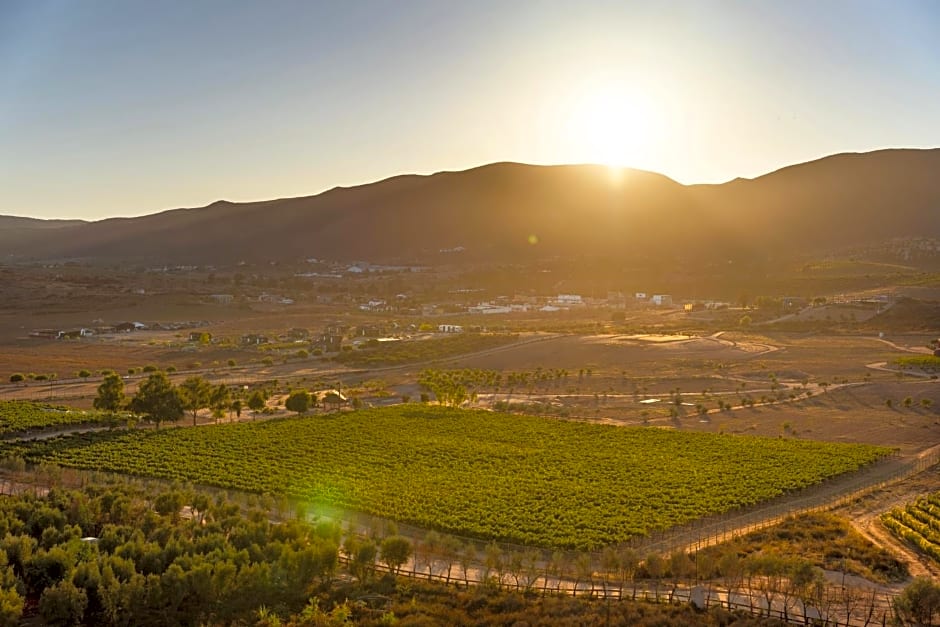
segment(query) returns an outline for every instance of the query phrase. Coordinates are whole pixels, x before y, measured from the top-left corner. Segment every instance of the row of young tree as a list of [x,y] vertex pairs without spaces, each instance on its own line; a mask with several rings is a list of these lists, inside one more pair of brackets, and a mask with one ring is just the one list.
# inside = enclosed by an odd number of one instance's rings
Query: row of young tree
[[263,389],[256,389],[245,399],[238,392],[234,393],[228,386],[221,384],[215,386],[200,376],[189,377],[178,386],[173,384],[165,372],[153,372],[141,383],[133,397],[127,398],[123,377],[115,373],[107,374],[98,389],[93,404],[95,409],[113,412],[130,411],[159,427],[162,423],[179,421],[189,411],[195,426],[199,411],[209,409],[217,420],[225,416],[229,412],[239,417],[245,408],[257,413],[265,408],[268,396]]

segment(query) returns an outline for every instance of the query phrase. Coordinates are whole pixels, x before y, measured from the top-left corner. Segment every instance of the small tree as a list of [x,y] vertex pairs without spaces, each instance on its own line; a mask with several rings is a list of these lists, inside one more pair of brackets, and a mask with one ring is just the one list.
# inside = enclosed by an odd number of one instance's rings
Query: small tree
[[183,402],[183,408],[192,413],[193,424],[195,427],[198,411],[203,408],[209,407],[211,401],[213,390],[210,383],[200,376],[194,376],[186,379],[179,387],[179,394]]
[[39,611],[46,625],[78,625],[82,623],[83,616],[88,605],[88,598],[86,592],[77,588],[71,581],[62,581],[57,584],[44,590],[41,595],[39,602]]
[[184,405],[179,393],[164,373],[158,372],[150,375],[139,387],[130,405],[132,411],[143,416],[158,428],[162,422],[179,420],[184,415]]
[[228,387],[224,384],[220,384],[212,390],[210,398],[209,405],[213,413],[213,417],[217,420],[224,417],[226,411],[231,405],[231,395]]
[[393,535],[382,540],[380,547],[380,558],[382,562],[386,564],[393,573],[398,573],[402,565],[406,563],[413,553],[413,546],[408,538],[398,535]]
[[258,389],[253,392],[249,397],[247,404],[248,408],[255,414],[256,414],[264,409],[266,405],[266,396],[262,390]]
[[24,381],[26,377],[21,373],[15,373],[10,376],[9,381],[12,383],[22,382]]
[[103,411],[109,411],[114,412],[120,410],[125,404],[126,400],[124,382],[120,375],[112,373],[107,375],[97,389],[97,395],[93,402],[94,408]]
[[932,625],[933,618],[940,610],[940,587],[930,579],[922,577],[918,577],[902,591],[901,595],[895,599],[895,609],[900,619],[906,623],[911,623],[919,625]]
[[86,379],[92,375],[91,371],[87,369],[81,369],[76,373],[79,378]]
[[302,389],[292,391],[285,402],[286,409],[301,414],[307,412],[311,405],[311,394],[306,390]]

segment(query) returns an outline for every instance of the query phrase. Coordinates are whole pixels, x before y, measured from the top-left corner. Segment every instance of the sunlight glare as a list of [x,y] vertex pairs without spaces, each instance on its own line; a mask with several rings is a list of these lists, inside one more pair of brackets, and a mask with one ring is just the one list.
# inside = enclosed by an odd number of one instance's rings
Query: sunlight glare
[[650,147],[655,116],[652,109],[643,97],[619,85],[608,83],[596,86],[585,86],[576,96],[569,107],[567,135],[571,151],[579,160],[616,167],[631,166],[642,167]]

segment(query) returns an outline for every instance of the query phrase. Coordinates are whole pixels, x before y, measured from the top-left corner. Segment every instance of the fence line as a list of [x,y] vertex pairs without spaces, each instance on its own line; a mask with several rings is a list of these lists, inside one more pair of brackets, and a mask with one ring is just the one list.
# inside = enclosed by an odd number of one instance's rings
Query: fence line
[[[395,570],[382,563],[370,565],[371,573],[388,573],[412,579],[448,585],[491,586],[503,590],[542,595],[571,595],[603,601],[638,601],[667,604],[690,603],[703,610],[716,607],[747,612],[753,615],[770,617],[796,624],[819,621],[834,627],[863,627],[888,624],[894,616],[893,598],[875,589],[829,586],[818,590],[812,598],[778,590],[757,591],[739,584],[729,589],[707,583],[692,586],[676,582],[648,580],[627,582],[622,580],[572,579],[541,572],[522,583],[519,575],[498,574],[483,580],[477,571],[472,577],[465,573],[463,577],[435,572],[432,566],[418,571],[412,559],[406,566]],[[348,566],[351,560],[341,554],[340,563]]]

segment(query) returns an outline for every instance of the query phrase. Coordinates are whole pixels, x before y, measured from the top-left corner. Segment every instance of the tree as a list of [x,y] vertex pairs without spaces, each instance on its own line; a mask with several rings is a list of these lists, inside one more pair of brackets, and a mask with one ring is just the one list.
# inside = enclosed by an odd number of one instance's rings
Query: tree
[[139,387],[130,405],[131,410],[138,414],[143,415],[147,421],[155,422],[157,429],[164,421],[178,421],[184,415],[184,406],[178,390],[163,372],[158,372],[150,375]]
[[361,540],[353,536],[349,536],[344,544],[344,550],[347,554],[349,558],[349,571],[362,583],[366,583],[370,578],[375,568],[375,561],[378,550],[376,546],[372,540],[368,539]]
[[24,599],[15,588],[0,588],[0,626],[5,627],[13,627],[19,625],[23,610],[24,604]]
[[209,407],[211,401],[213,390],[210,383],[200,376],[194,376],[186,379],[179,387],[179,394],[182,400],[184,409],[188,411],[192,412],[193,424],[195,427],[198,411],[203,408]]
[[25,380],[25,376],[21,373],[15,373],[10,376],[9,380],[11,383],[15,383],[22,382]]
[[91,371],[87,369],[81,369],[76,373],[78,377],[83,378],[81,379],[86,379],[92,375]]
[[224,417],[226,411],[231,405],[231,395],[228,387],[224,384],[220,384],[212,390],[210,398],[209,405],[213,412],[213,416],[217,419]]
[[311,407],[311,394],[306,390],[302,389],[292,391],[285,402],[286,409],[301,414],[306,412]]
[[928,625],[932,624],[933,617],[940,611],[940,587],[929,578],[918,577],[902,591],[901,595],[895,599],[895,608],[899,618],[906,624]]
[[380,558],[382,562],[386,564],[393,573],[397,573],[401,567],[406,563],[413,553],[413,548],[411,542],[405,536],[395,535],[383,539],[380,546]]
[[54,586],[47,588],[42,592],[39,602],[39,611],[46,625],[81,625],[84,613],[89,601],[85,592],[79,589],[69,581],[62,581]]
[[126,400],[124,382],[120,375],[112,373],[107,375],[97,389],[97,395],[93,402],[94,409],[114,412],[120,410],[125,404]]
[[266,397],[263,391],[257,388],[249,397],[247,404],[248,408],[255,414],[263,410],[266,405]]

